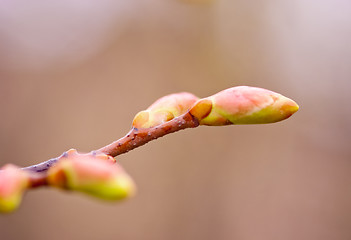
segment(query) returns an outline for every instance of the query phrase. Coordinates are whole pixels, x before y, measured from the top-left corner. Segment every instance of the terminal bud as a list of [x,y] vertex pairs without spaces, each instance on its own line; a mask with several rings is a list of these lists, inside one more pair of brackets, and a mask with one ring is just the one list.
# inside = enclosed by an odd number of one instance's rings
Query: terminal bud
[[253,124],[274,123],[286,119],[296,112],[300,107],[292,100],[280,94],[265,89],[245,86],[240,86],[227,89],[209,97],[198,100],[190,110],[191,114],[198,119],[200,125],[204,125],[217,126],[235,124]]

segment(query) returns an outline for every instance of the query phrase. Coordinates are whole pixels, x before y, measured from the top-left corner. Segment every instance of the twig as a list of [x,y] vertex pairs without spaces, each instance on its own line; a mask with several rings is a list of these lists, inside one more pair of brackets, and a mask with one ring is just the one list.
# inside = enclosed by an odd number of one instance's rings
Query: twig
[[[143,129],[132,128],[125,136],[114,142],[97,150],[91,152],[91,154],[103,153],[111,156],[115,157],[121,154],[126,153],[151,141],[168,134],[181,130],[188,128],[196,128],[199,124],[198,120],[189,112],[188,112],[180,116],[162,124],[149,128],[141,128]],[[67,153],[65,152],[58,157],[50,159],[44,162],[34,165],[22,168],[22,169],[30,172],[30,184],[32,188],[41,186],[46,185],[46,171],[56,163],[62,158],[66,157]]]

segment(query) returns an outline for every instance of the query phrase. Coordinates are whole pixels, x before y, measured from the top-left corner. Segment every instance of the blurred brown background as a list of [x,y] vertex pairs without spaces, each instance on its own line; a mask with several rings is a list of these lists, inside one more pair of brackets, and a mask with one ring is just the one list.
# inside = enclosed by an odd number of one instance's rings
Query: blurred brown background
[[71,194],[51,189],[41,189],[27,193],[20,209],[12,215],[0,216],[0,240],[35,239],[70,239],[177,240],[181,239],[292,240],[351,240],[351,124],[350,97],[351,83],[351,2],[346,0],[268,0],[264,1],[220,0],[205,4],[174,0],[75,0],[45,1],[3,0],[0,7],[0,165],[11,162],[24,167],[56,156],[72,147],[84,152],[98,148],[122,136],[130,129],[132,117],[162,95],[186,90],[203,98],[223,89],[238,85],[258,86],[279,92],[297,101],[300,106],[300,111],[287,121],[270,125],[215,127],[203,127],[170,135],[117,158],[138,184],[138,195],[129,201],[118,203],[106,203],[78,194]]

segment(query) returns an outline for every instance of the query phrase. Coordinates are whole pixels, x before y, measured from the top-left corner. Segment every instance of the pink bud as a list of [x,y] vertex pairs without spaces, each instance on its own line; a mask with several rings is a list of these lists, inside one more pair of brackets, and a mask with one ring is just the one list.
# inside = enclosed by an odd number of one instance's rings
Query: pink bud
[[8,164],[4,166],[0,172],[0,212],[4,212],[7,213],[17,209],[21,202],[23,193],[29,185],[29,177],[27,173],[23,171],[15,165]]
[[282,95],[265,89],[253,87],[241,86],[227,89],[207,98],[201,99],[196,103],[194,105],[190,111],[199,121],[200,125],[211,125],[216,126],[234,124],[250,124],[271,123],[283,120],[289,117],[299,109],[298,105],[292,100]]
[[159,99],[155,102],[146,110],[139,112],[135,117],[133,121],[133,127],[138,128],[148,128],[159,125],[183,114],[189,110],[190,108],[198,99],[197,97],[190,93],[184,92],[180,92],[182,93],[171,94],[163,97]]
[[50,185],[69,190],[74,190],[79,191],[107,200],[119,200],[133,195],[135,191],[135,186],[133,181],[123,169],[122,167],[109,161],[102,160],[101,157],[96,157],[90,154],[78,154],[71,151],[67,157],[61,158],[59,162],[48,170],[48,183]]

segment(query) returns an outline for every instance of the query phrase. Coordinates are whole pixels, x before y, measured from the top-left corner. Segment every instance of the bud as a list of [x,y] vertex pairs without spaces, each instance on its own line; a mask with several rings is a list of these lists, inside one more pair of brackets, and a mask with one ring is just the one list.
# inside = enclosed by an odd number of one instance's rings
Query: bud
[[3,167],[0,172],[0,212],[4,212],[6,213],[11,212],[18,208],[21,202],[23,193],[29,185],[29,178],[28,174],[16,166],[9,164]]
[[121,166],[114,164],[110,161],[105,161],[101,159],[102,155],[106,155],[105,159],[113,158],[104,154],[78,154],[75,150],[69,150],[67,156],[61,158],[59,162],[48,170],[48,178],[47,178],[49,185],[68,190],[74,190],[79,191],[107,200],[119,200],[133,195],[135,191],[135,186],[133,181]]
[[240,86],[227,89],[220,92],[207,98],[201,99],[191,108],[190,113],[198,119],[201,125],[219,126],[233,124],[251,124],[274,123],[285,119],[289,117],[299,109],[298,105],[292,100],[282,95],[265,89],[245,86]]
[[138,128],[148,128],[153,127],[168,121],[172,120],[172,119],[181,115],[188,111],[190,108],[198,99],[197,97],[190,93],[184,92],[180,92],[182,93],[171,94],[163,97],[159,99],[155,102],[146,110],[139,112],[134,118],[133,123],[133,127]]

